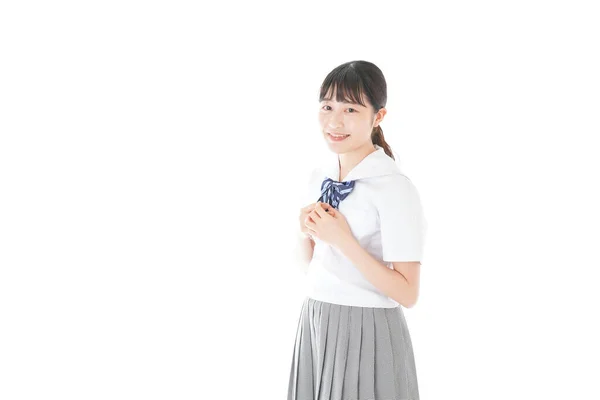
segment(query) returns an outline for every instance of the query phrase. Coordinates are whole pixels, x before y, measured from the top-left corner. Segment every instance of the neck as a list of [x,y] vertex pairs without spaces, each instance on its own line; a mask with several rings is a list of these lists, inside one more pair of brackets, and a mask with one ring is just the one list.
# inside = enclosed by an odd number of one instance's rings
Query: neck
[[357,165],[367,156],[377,150],[373,144],[369,143],[365,145],[346,153],[338,154],[339,172],[339,177],[338,181],[343,181],[352,169]]

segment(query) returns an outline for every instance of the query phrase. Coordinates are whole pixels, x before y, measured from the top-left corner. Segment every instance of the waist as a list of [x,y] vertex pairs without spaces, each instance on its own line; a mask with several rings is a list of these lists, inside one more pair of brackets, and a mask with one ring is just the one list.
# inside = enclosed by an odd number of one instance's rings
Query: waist
[[358,280],[355,275],[351,279],[343,274],[337,274],[329,270],[319,262],[310,263],[306,277],[306,296],[320,301],[343,305],[365,307],[393,308],[397,307],[399,303],[385,295],[364,278]]

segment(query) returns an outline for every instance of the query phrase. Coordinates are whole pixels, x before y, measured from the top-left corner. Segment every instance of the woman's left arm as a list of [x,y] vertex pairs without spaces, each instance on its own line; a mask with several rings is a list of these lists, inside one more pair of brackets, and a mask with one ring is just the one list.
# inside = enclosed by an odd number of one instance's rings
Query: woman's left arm
[[362,247],[356,238],[352,235],[348,235],[344,240],[340,241],[338,248],[360,271],[367,280],[387,296],[395,300],[403,306],[407,308],[414,306],[418,298],[419,286],[420,262],[393,262],[394,269],[391,269],[376,259]]

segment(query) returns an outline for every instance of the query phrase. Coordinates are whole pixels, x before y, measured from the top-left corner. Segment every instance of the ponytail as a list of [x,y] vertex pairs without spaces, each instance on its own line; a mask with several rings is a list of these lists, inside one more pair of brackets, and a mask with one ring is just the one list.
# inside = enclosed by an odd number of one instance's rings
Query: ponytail
[[382,147],[387,155],[393,159],[395,160],[392,151],[390,147],[385,140],[384,137],[382,129],[380,125],[379,125],[375,127],[374,128],[372,132],[371,137],[373,143]]

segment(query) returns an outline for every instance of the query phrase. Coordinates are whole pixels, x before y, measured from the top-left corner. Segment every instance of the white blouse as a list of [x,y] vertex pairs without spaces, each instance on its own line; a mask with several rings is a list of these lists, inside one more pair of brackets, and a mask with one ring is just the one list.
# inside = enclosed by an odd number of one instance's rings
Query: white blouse
[[[427,225],[417,189],[401,171],[395,161],[387,155],[382,147],[375,145],[377,150],[369,154],[344,177],[344,181],[355,180],[355,185],[351,193],[339,204],[338,209],[345,217],[352,232],[363,248],[389,268],[393,269],[391,262],[400,261],[422,261]],[[314,237],[315,245],[312,259],[308,267],[305,284],[308,297],[325,302],[353,306],[390,308],[397,307],[399,303],[385,295],[369,282],[355,266],[336,248]],[[321,194],[321,185],[326,176],[337,181],[339,177],[338,154],[333,154],[332,160],[313,170],[310,177],[304,206],[317,201]]]

